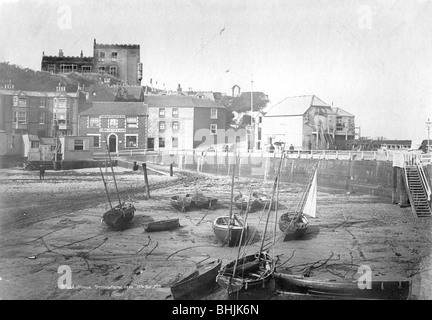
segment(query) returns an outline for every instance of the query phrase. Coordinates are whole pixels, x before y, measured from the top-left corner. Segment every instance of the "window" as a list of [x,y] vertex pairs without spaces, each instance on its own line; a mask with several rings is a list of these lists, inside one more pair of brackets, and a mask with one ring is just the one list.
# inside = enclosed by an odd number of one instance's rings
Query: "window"
[[178,116],[178,108],[173,108],[172,111],[172,117],[177,118]]
[[88,127],[92,128],[96,128],[100,127],[100,124],[99,117],[90,116],[88,119],[89,120],[88,123]]
[[108,121],[108,128],[117,128],[118,126],[118,119],[113,118],[109,118]]
[[109,74],[113,76],[117,76],[117,67],[113,66],[112,65],[109,69]]
[[41,108],[45,108],[46,100],[46,98],[40,98],[39,101],[39,107]]
[[178,148],[178,137],[172,137],[172,148]]
[[179,122],[177,121],[173,121],[172,124],[172,129],[173,131],[177,131],[179,128]]
[[218,110],[214,108],[212,108],[211,111],[211,119],[217,119],[217,112]]
[[48,65],[48,69],[47,71],[53,74],[55,73],[55,66],[54,64],[50,64]]
[[25,111],[18,111],[18,123],[21,124],[26,124],[27,122],[27,112]]
[[165,117],[165,108],[159,108],[159,117]]
[[84,140],[80,139],[74,139],[74,149],[72,150],[84,150]]
[[18,111],[13,111],[13,123],[17,123],[18,121]]
[[137,117],[127,117],[126,120],[126,127],[129,128],[138,128],[138,121]]
[[101,74],[105,73],[105,67],[103,66],[99,66],[98,69],[98,73]]
[[27,103],[27,99],[25,98],[19,98],[18,101],[18,106],[21,107],[26,107]]
[[112,52],[111,55],[111,59],[112,61],[116,61],[117,59],[117,52]]
[[96,148],[100,148],[100,135],[94,135],[88,134],[88,136],[92,136],[94,138],[93,143],[93,147]]
[[165,138],[161,137],[159,137],[159,148],[165,148]]
[[212,135],[216,135],[217,133],[217,124],[210,124],[210,132]]
[[14,96],[13,99],[13,106],[17,107],[18,105],[18,96]]
[[91,73],[92,69],[92,67],[90,66],[82,66],[82,73]]
[[45,111],[39,111],[39,124],[45,124],[46,119],[46,115]]
[[65,125],[66,123],[66,112],[58,112],[54,114],[56,115],[55,116],[54,119],[57,120],[57,124],[60,125]]
[[164,131],[165,129],[165,122],[164,121],[160,121],[159,124],[159,131]]
[[75,64],[60,64],[60,73],[65,73],[76,72],[77,70],[77,65]]
[[66,102],[66,98],[58,98],[57,101],[57,107],[60,108],[66,108],[67,105],[66,104],[67,100]]
[[104,61],[105,59],[105,52],[99,52],[99,61]]
[[125,138],[126,148],[137,148],[138,146],[138,136],[136,135],[125,135]]
[[31,148],[39,148],[39,144],[40,145],[39,141],[31,141]]

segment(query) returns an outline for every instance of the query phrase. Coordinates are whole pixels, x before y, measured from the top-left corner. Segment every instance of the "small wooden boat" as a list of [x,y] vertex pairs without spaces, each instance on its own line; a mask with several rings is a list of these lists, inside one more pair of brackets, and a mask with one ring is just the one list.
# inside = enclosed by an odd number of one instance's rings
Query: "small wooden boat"
[[[268,208],[270,204],[271,200],[271,196],[268,195],[263,193],[257,192],[253,192],[252,195],[255,198],[259,205],[258,206],[259,210],[260,209]],[[275,201],[273,201],[273,202],[271,205],[271,210],[275,210]]]
[[192,206],[196,208],[205,209],[214,209],[215,206],[218,200],[217,198],[213,197],[208,197],[201,193],[197,193],[190,195],[186,195],[187,197],[191,197]]
[[221,241],[228,244],[230,247],[240,245],[240,240],[242,233],[243,228],[244,231],[242,243],[244,243],[247,237],[248,231],[248,224],[246,223],[235,215],[233,217],[227,216],[221,216],[216,218],[213,223],[213,230],[217,238]]
[[307,277],[300,275],[293,275],[275,272],[275,276],[277,287],[284,291],[325,296],[333,296],[348,299],[354,298],[369,299],[404,300],[409,300],[411,296],[412,284],[411,280],[373,280],[371,284],[371,289],[361,289],[357,281],[351,281],[343,282],[339,281],[323,280],[317,278]]
[[280,230],[286,234],[286,235],[291,234],[292,234],[297,237],[301,237],[306,233],[309,223],[308,219],[305,215],[301,215],[299,221],[293,222],[292,223],[292,219],[289,215],[294,216],[296,212],[289,212],[281,215],[278,225]]
[[165,231],[174,229],[180,226],[179,219],[177,218],[178,219],[174,219],[162,220],[149,223],[146,228],[145,231],[150,232]]
[[261,254],[258,253],[246,256],[237,260],[232,261],[222,268],[216,279],[220,287],[227,290],[228,299],[244,300],[255,299],[268,299],[272,296],[275,289],[275,281],[273,276],[274,270],[274,262],[270,255],[266,251],[262,251]]
[[201,266],[196,270],[189,275],[172,285],[170,289],[174,300],[187,300],[198,299],[203,296],[207,293],[211,292],[217,286],[216,277],[221,267],[222,261],[221,259],[216,260]]
[[133,219],[135,211],[136,211],[135,207],[131,204],[127,205],[124,202],[121,207],[118,205],[109,210],[104,213],[103,217],[103,221],[108,225],[113,228],[117,230],[123,230],[129,222]]
[[306,232],[309,225],[309,219],[305,216],[315,217],[316,215],[317,182],[317,172],[318,164],[317,164],[312,174],[312,178],[308,184],[296,211],[292,212],[287,212],[281,215],[279,219],[278,225],[280,230],[286,235],[294,235],[295,237],[299,237],[303,236]]
[[239,194],[234,198],[234,202],[237,208],[243,211],[244,212],[246,212],[249,202],[249,212],[254,212],[262,208],[262,205],[255,196],[251,195],[251,197],[243,195],[244,194]]
[[110,207],[110,210],[106,211],[103,216],[102,219],[105,223],[116,230],[122,230],[126,227],[128,223],[132,221],[136,210],[132,204],[127,205],[121,202],[120,196],[117,185],[114,170],[112,164],[110,153],[108,145],[106,151],[108,155],[111,170],[116,191],[118,199],[119,204],[117,206],[113,207],[104,176],[101,168],[99,167],[105,189]]
[[183,196],[175,195],[177,196],[172,196],[170,199],[170,204],[176,209],[182,212],[184,212],[188,210],[191,207],[192,203],[191,198],[189,195]]

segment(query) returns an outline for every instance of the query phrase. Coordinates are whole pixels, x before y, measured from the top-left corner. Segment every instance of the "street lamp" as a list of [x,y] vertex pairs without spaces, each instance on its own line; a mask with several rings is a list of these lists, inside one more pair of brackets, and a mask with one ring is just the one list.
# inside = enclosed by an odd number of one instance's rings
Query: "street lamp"
[[427,151],[429,154],[430,138],[430,129],[432,125],[432,122],[429,117],[427,121],[426,120],[426,125],[428,132],[427,147]]

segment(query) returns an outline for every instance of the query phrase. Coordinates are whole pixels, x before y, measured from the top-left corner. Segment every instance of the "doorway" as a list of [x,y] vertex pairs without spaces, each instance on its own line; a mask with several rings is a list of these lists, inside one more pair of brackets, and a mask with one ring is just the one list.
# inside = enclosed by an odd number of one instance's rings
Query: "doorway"
[[150,151],[154,151],[154,138],[148,138],[147,149]]
[[109,151],[112,152],[116,153],[117,151],[117,136],[115,134],[111,134],[109,137]]

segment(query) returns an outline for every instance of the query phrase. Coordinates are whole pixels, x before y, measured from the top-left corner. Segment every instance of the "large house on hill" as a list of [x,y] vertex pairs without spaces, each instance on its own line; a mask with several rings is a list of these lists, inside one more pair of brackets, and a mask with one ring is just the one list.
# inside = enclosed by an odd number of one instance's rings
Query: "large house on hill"
[[[276,142],[281,142],[285,143],[287,148],[292,144],[296,150],[320,150],[337,148],[337,142],[344,138],[347,139],[347,134],[351,135],[351,128],[354,128],[354,116],[339,108],[334,109],[326,103],[314,95],[306,95],[302,96],[288,97],[273,105],[268,107],[265,114],[262,118],[261,126],[264,145],[268,146]],[[342,127],[344,130],[337,130]]]

